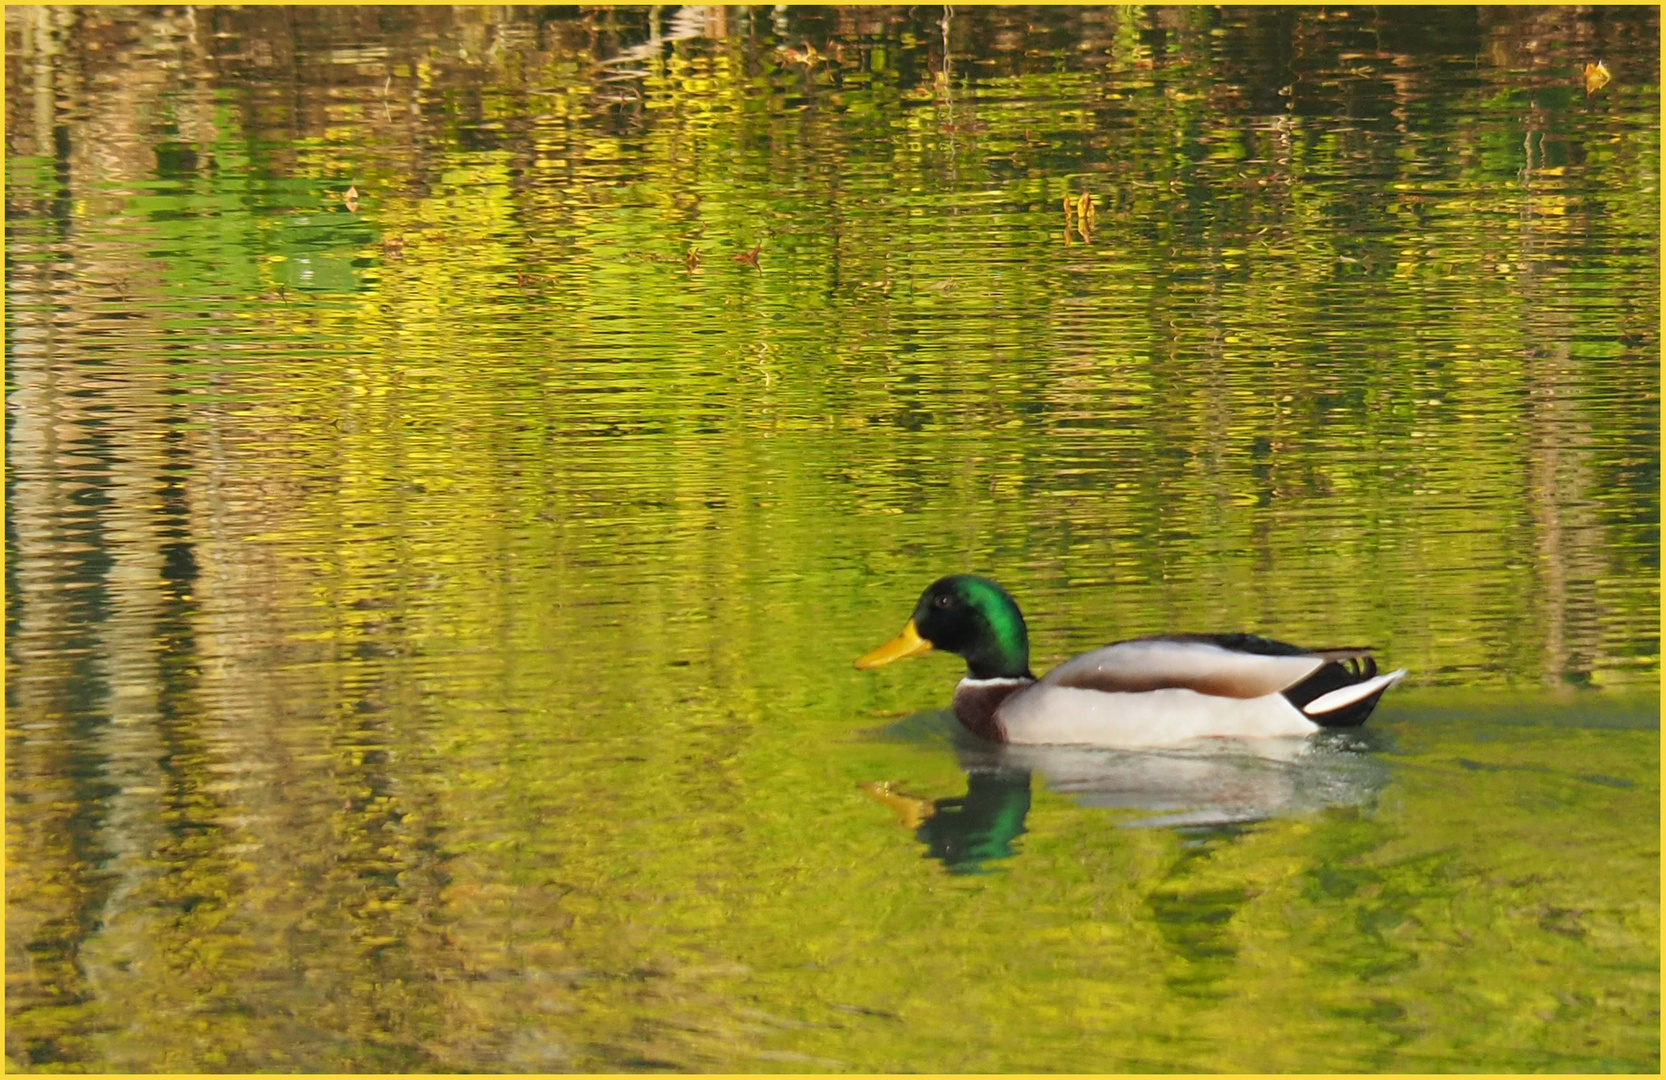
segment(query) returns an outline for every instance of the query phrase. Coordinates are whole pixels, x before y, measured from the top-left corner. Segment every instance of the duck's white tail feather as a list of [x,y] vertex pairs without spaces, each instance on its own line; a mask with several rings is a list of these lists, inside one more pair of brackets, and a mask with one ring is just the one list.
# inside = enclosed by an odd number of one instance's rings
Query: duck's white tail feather
[[1319,716],[1349,707],[1385,690],[1407,674],[1406,669],[1398,669],[1392,672],[1376,676],[1361,682],[1342,687],[1324,694],[1307,703],[1303,710],[1308,716]]

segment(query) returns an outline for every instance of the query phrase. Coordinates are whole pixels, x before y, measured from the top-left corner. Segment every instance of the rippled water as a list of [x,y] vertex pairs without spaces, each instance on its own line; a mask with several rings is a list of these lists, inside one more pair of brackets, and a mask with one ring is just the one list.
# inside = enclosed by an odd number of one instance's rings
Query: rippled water
[[[6,15],[7,1066],[109,1070],[1652,1071],[1659,1069],[1659,28],[1655,9],[962,9],[8,8]],[[927,581],[963,569],[995,575],[1024,603],[1039,669],[1106,640],[1164,630],[1251,629],[1314,645],[1367,643],[1411,673],[1362,732],[1268,753],[1127,753],[976,745],[941,711],[958,671],[941,657],[860,673],[849,662],[896,631]]]

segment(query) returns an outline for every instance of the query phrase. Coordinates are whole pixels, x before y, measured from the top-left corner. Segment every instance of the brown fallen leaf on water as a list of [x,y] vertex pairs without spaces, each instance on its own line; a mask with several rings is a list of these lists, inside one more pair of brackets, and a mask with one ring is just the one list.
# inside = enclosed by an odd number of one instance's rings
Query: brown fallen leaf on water
[[733,261],[751,266],[756,269],[762,269],[759,265],[759,257],[761,250],[761,242],[746,252],[738,254],[733,256]]
[[688,272],[692,272],[700,267],[701,259],[698,247],[690,247],[685,257],[685,267]]
[[383,246],[384,255],[394,258],[402,257],[404,253],[404,242],[401,236],[391,236],[384,239]]
[[815,49],[809,42],[805,40],[803,51],[797,50],[790,47],[781,47],[776,50],[782,58],[789,63],[798,63],[810,67],[819,64],[826,58]]
[[1071,234],[1072,224],[1084,243],[1092,243],[1092,231],[1096,218],[1096,210],[1090,194],[1085,192],[1075,199],[1067,192],[1063,197],[1063,203],[1065,219],[1065,242],[1067,246],[1071,243]]
[[1585,63],[1583,70],[1583,76],[1585,89],[1587,96],[1600,89],[1611,81],[1612,76],[1603,61],[1599,60],[1594,63]]
[[359,196],[355,186],[350,186],[343,196],[344,203],[349,212],[356,213],[358,209],[359,200]]

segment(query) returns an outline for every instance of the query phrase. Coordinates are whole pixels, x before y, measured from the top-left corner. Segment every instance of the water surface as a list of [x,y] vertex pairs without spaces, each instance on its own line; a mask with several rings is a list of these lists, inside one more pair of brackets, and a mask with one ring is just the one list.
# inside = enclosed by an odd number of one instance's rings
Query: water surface
[[[966,9],[39,8],[6,10],[7,1065],[51,1070],[954,1071],[1657,1071],[1659,1066],[1659,28],[1654,8]],[[1008,753],[967,743],[942,713],[957,666],[941,656],[862,673],[850,661],[897,630],[925,583],[955,570],[997,576],[1025,605],[1038,669],[1111,639],[1167,630],[1254,630],[1312,645],[1369,644],[1410,674],[1361,733],[1267,754]]]

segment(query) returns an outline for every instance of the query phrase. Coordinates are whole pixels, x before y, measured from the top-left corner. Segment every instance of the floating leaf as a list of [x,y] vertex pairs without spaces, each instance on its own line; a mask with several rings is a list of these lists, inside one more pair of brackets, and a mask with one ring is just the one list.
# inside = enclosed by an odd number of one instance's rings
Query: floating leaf
[[733,256],[733,261],[751,266],[755,268],[760,268],[759,263],[759,255],[761,251],[761,242],[746,252],[738,254]]
[[803,51],[784,46],[780,47],[775,51],[787,62],[800,64],[811,67],[823,62],[826,58],[815,49],[809,42],[805,40]]
[[1064,197],[1066,216],[1066,239],[1068,245],[1073,209],[1075,227],[1083,242],[1092,243],[1091,232],[1095,215],[1091,195],[1085,192],[1073,201],[1069,194]]
[[1612,76],[1603,61],[1599,60],[1594,63],[1584,64],[1583,75],[1585,90],[1588,96],[1600,89],[1611,81]]
[[349,212],[356,213],[358,209],[359,199],[359,195],[356,190],[356,186],[350,186],[343,196],[343,201]]
[[1067,192],[1062,199],[1065,221],[1065,240],[1067,247],[1071,242],[1071,232],[1073,226],[1084,242],[1092,243],[1091,233],[1097,218],[1096,208],[1091,195],[1085,192],[1078,196],[1073,196]]
[[684,262],[687,272],[694,272],[700,266],[701,260],[698,248],[691,246],[687,251]]

